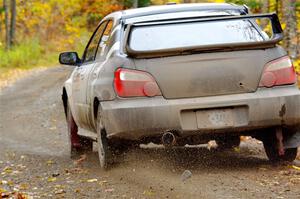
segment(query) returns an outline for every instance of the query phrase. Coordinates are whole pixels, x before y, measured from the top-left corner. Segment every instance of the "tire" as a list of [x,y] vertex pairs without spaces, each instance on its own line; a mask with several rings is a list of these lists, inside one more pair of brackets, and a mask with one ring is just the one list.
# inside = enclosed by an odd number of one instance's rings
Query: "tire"
[[76,124],[68,104],[67,109],[67,117],[66,117],[68,128],[68,138],[70,149],[70,156],[72,159],[76,159],[77,158],[81,155],[85,153],[90,152],[93,150],[93,140],[87,137],[82,136],[78,135],[78,128],[77,124]]
[[109,144],[107,136],[106,131],[103,125],[102,125],[100,108],[98,109],[97,120],[97,144],[99,161],[100,167],[102,170],[106,170],[110,167],[113,162],[113,151]]
[[274,163],[283,161],[290,162],[294,161],[296,159],[297,155],[297,148],[295,148],[285,149],[284,155],[279,155],[277,142],[275,129],[262,139],[265,151],[267,156],[270,161]]
[[225,137],[220,137],[215,139],[216,142],[218,146],[218,149],[227,150],[227,149],[231,149],[235,147],[238,147],[240,144],[240,136],[223,136]]

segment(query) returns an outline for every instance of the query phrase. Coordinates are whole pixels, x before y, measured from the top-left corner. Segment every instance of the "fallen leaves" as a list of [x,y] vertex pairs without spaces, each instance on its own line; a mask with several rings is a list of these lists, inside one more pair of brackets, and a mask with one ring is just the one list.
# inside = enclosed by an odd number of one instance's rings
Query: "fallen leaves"
[[84,155],[81,155],[79,159],[75,160],[74,163],[75,165],[79,165],[83,163],[86,159],[87,158],[86,154],[82,154]]
[[87,182],[92,183],[93,182],[97,182],[99,180],[97,179],[88,179]]
[[5,190],[1,189],[0,190],[0,197],[1,199],[4,198],[2,199],[7,198],[22,199],[30,199],[33,197],[30,197],[27,195],[23,193],[15,192],[9,192]]
[[12,84],[19,79],[35,72],[41,71],[47,69],[40,67],[42,68],[31,69],[33,70],[17,69],[10,69],[9,71],[5,72],[0,75],[0,90]]
[[50,160],[46,161],[46,163],[49,167],[50,166],[54,164],[54,161],[53,160]]
[[4,168],[2,173],[4,173],[9,174],[13,172],[13,169],[10,167],[8,166]]
[[0,181],[0,185],[5,185],[9,183],[5,180],[1,180],[3,181]]
[[58,179],[55,177],[48,177],[47,180],[47,182],[54,182]]
[[108,183],[108,181],[104,180],[102,181],[101,182],[100,180],[99,185],[102,186]]
[[16,193],[15,196],[16,199],[28,199],[29,197],[21,193]]
[[263,167],[260,167],[259,170],[263,171],[267,171],[267,168]]
[[299,171],[300,171],[300,167],[294,165],[290,166],[294,169],[295,169]]
[[59,189],[55,191],[54,194],[58,195],[66,193],[67,192],[63,189]]
[[155,194],[156,193],[152,190],[145,190],[143,193],[143,195],[148,196],[154,196]]
[[295,177],[291,178],[290,179],[289,181],[293,184],[299,184],[300,182],[300,177],[296,177],[294,178]]
[[105,189],[105,192],[113,192],[115,190],[112,188],[107,188],[109,189]]
[[25,183],[21,183],[18,187],[18,189],[22,190],[26,190],[29,189],[29,184]]
[[240,153],[241,152],[240,147],[235,147],[233,148],[235,152]]

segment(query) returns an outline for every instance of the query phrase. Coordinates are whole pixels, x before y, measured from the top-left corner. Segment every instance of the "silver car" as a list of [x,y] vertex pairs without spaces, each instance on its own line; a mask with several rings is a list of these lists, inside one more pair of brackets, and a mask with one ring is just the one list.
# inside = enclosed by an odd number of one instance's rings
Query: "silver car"
[[[248,13],[247,7],[230,4],[184,4],[157,6],[114,12],[105,17],[96,28],[81,58],[74,52],[61,53],[59,60],[61,64],[76,66],[70,77],[65,83],[62,90],[62,97],[67,120],[72,157],[92,149],[93,141],[97,140],[101,168],[107,168],[116,152],[144,143],[151,142],[169,147],[201,144],[215,139],[219,149],[229,149],[240,144],[240,135],[252,136],[262,141],[268,158],[272,161],[292,161],[296,158],[299,141],[298,127],[300,123],[300,94],[296,82],[297,78],[291,61],[286,52],[278,43],[283,39],[283,32],[277,14],[267,14],[253,15]],[[78,132],[78,127],[91,131],[95,136],[84,136]]]

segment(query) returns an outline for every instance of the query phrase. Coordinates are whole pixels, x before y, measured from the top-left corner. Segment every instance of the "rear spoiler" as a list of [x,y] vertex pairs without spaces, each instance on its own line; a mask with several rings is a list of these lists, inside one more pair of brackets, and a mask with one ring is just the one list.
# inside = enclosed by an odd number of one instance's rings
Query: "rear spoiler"
[[[279,42],[283,39],[283,32],[278,16],[274,12],[269,14],[244,15],[234,16],[211,17],[207,18],[190,18],[183,20],[181,19],[169,21],[164,20],[144,23],[129,24],[125,33],[125,52],[130,56],[139,58],[168,56],[173,55],[188,54],[192,52],[198,52],[221,51],[246,50],[251,49],[263,49],[273,47]],[[144,51],[137,51],[131,48],[129,44],[129,39],[131,35],[131,29],[135,27],[140,27],[145,26],[165,24],[183,23],[196,22],[224,21],[228,20],[245,19],[255,19],[257,18],[269,18],[271,22],[272,26],[273,33],[273,37],[269,40],[254,42],[248,42],[216,44],[211,45],[192,46],[180,48],[173,48],[156,50]]]

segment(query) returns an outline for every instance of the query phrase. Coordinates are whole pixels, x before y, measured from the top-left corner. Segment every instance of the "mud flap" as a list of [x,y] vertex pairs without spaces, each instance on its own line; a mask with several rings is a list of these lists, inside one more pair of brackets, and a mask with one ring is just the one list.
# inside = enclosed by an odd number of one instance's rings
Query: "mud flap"
[[287,149],[292,148],[296,148],[300,146],[300,131],[297,131],[297,132],[283,142],[284,148]]

